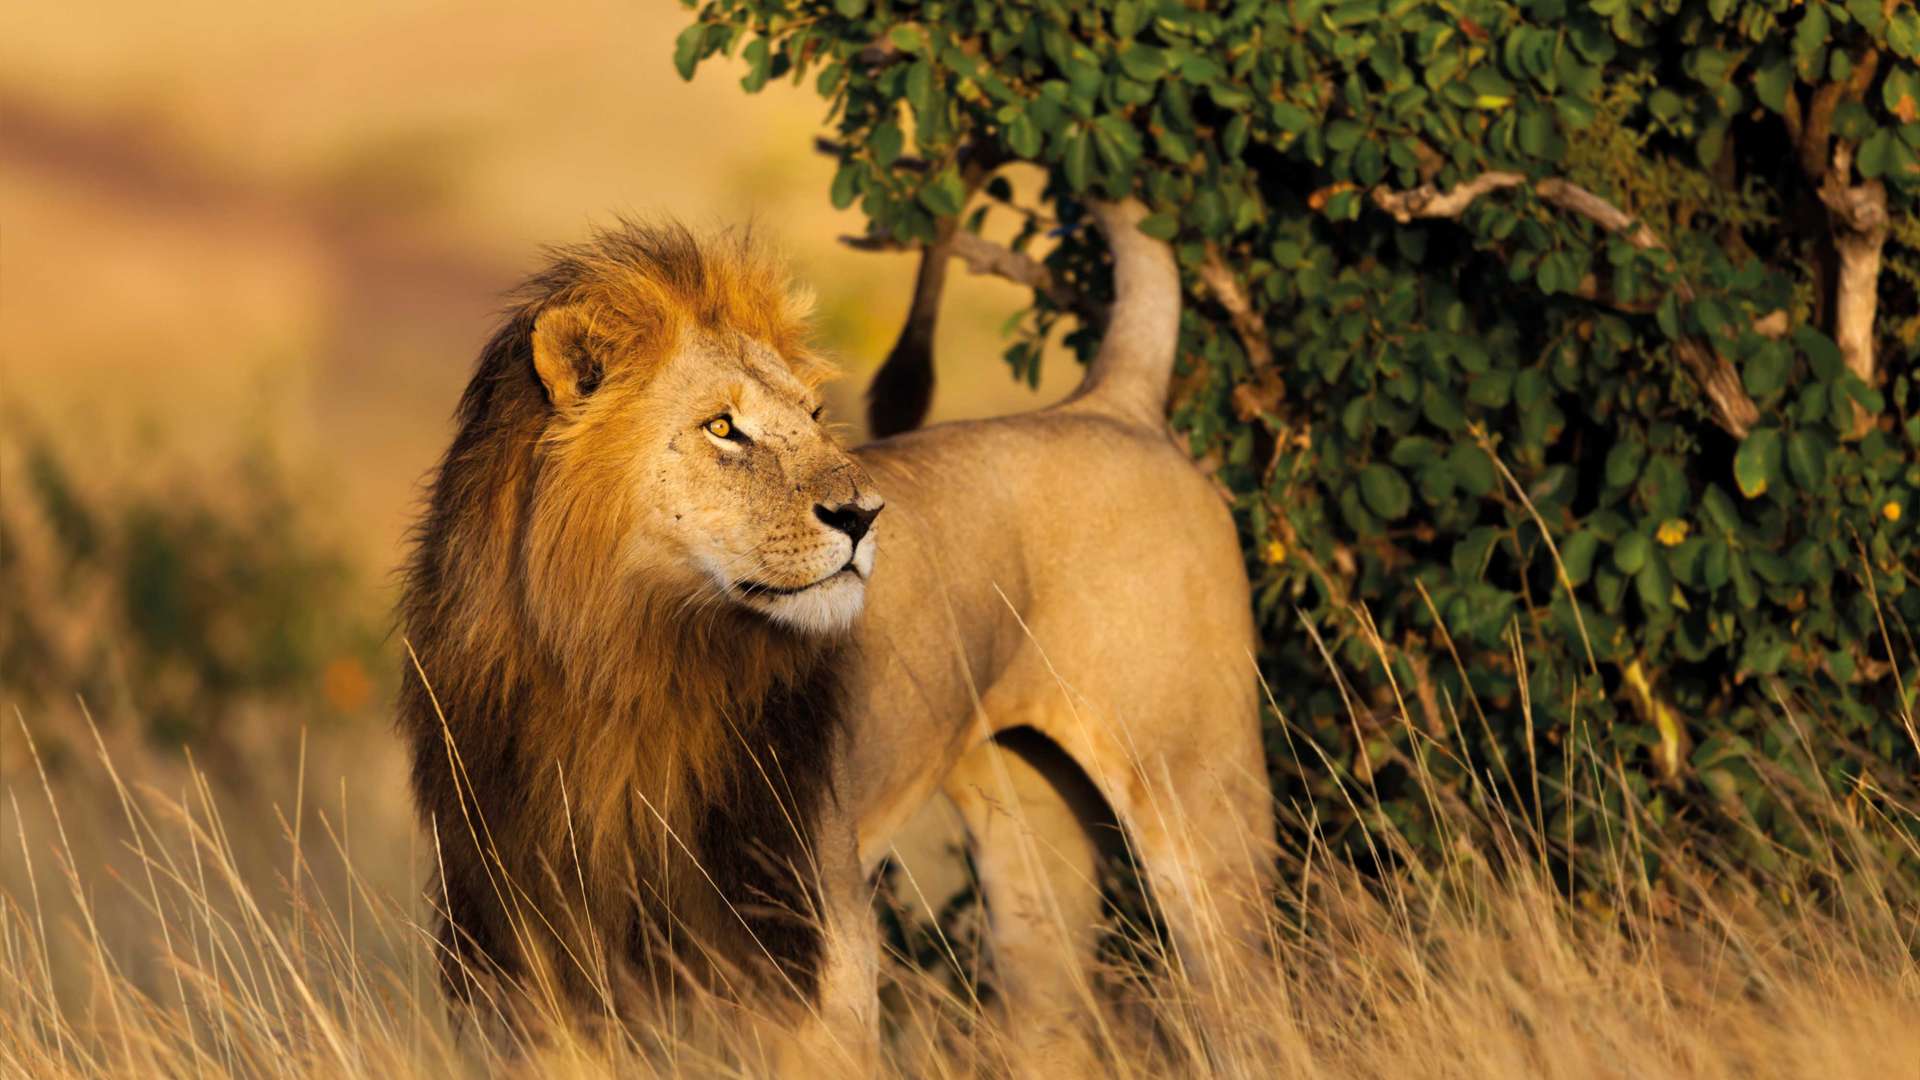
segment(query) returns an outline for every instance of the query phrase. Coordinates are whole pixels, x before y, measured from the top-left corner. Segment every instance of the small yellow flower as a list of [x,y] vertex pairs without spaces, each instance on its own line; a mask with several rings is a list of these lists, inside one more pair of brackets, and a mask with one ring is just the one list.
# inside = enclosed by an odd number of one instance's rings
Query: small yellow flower
[[1656,539],[1663,545],[1669,547],[1677,546],[1686,540],[1690,531],[1690,524],[1685,519],[1667,519],[1657,528]]
[[1268,542],[1264,550],[1264,560],[1271,565],[1285,561],[1287,554],[1287,550],[1284,544],[1276,539]]
[[1902,515],[1902,507],[1898,501],[1888,501],[1881,508],[1882,515],[1888,522],[1898,522]]

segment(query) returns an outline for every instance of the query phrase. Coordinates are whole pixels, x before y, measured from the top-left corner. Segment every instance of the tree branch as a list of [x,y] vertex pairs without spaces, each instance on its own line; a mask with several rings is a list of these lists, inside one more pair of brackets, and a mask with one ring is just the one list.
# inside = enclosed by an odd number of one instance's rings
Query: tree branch
[[1273,356],[1264,321],[1254,311],[1237,277],[1224,264],[1217,249],[1209,243],[1199,274],[1203,282],[1214,294],[1217,300],[1228,313],[1236,333],[1249,360],[1256,371],[1264,369],[1272,364]]
[[[1037,260],[961,229],[955,231],[949,239],[947,249],[950,256],[960,259],[973,274],[998,277],[1023,286],[1043,295],[1057,307],[1072,311],[1096,324],[1104,322],[1104,314],[1098,307],[1054,280],[1045,265]],[[883,252],[911,250],[908,246],[885,236],[841,236],[840,242],[856,250]]]
[[[1712,404],[1714,421],[1737,438],[1743,438],[1759,420],[1759,413],[1731,364],[1700,336],[1690,336],[1674,341],[1674,352]],[[1404,224],[1418,218],[1458,218],[1477,198],[1494,191],[1524,186],[1529,182],[1522,174],[1496,171],[1483,174],[1444,193],[1430,183],[1404,192],[1378,187],[1370,193],[1375,205]],[[1667,251],[1661,239],[1646,225],[1589,190],[1565,180],[1551,177],[1532,183],[1533,190],[1541,200],[1557,208],[1587,218],[1609,233],[1622,234],[1628,243],[1643,251]],[[1696,296],[1689,282],[1678,278],[1673,286],[1681,300],[1691,302]]]
[[[815,137],[813,147],[816,153],[837,159],[845,156],[848,152],[848,146],[843,142],[823,136]],[[908,172],[921,173],[928,171],[930,165],[923,159],[910,156],[901,156],[893,161],[893,166]]]
[[[1840,103],[1861,101],[1878,72],[1881,57],[1877,49],[1869,45],[1854,60],[1848,79],[1823,85],[1816,90],[1803,118],[1791,93],[1784,119],[1796,146],[1801,167],[1827,214],[1829,237],[1839,265],[1831,272],[1832,302],[1830,314],[1832,334],[1850,371],[1870,386],[1877,381],[1874,332],[1883,249],[1890,230],[1885,186],[1879,179],[1853,185],[1854,146],[1846,139],[1832,138],[1831,120]],[[1856,403],[1853,436],[1860,437],[1872,427],[1876,418]]]
[[1374,204],[1403,225],[1417,218],[1430,219],[1457,218],[1478,198],[1491,192],[1524,185],[1527,179],[1517,172],[1487,172],[1444,193],[1431,182],[1406,191],[1396,191],[1383,187],[1375,187],[1370,194]]
[[[1831,239],[1839,258],[1832,317],[1833,335],[1849,370],[1871,387],[1877,381],[1874,333],[1883,250],[1890,231],[1885,185],[1878,179],[1852,186],[1853,148],[1845,139],[1835,141],[1831,164],[1817,195],[1828,211]],[[1863,436],[1877,419],[1856,403],[1854,437]]]

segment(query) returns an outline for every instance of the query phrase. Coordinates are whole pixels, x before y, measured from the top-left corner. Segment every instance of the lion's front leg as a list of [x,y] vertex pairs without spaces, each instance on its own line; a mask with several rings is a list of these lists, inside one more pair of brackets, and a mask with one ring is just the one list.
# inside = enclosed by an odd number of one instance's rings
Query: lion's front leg
[[879,936],[857,855],[857,844],[852,822],[834,810],[824,815],[817,836],[820,881],[822,944],[817,992],[782,1045],[778,1060],[780,1077],[859,1077],[877,1074],[880,1063],[878,984]]

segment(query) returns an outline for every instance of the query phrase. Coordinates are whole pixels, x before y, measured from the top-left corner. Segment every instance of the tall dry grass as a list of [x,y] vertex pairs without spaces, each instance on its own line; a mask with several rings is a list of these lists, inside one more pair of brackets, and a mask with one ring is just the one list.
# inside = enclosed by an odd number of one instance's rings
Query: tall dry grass
[[[1223,976],[1203,992],[1140,930],[1132,960],[1109,961],[1093,1033],[1101,1071],[1120,1076],[1380,1076],[1891,1077],[1920,1075],[1920,889],[1894,867],[1913,850],[1914,809],[1867,789],[1844,802],[1810,794],[1799,808],[1827,837],[1810,893],[1682,849],[1656,851],[1631,816],[1609,820],[1608,876],[1572,890],[1548,868],[1547,841],[1491,781],[1470,801],[1431,791],[1438,815],[1463,840],[1443,858],[1420,858],[1380,815],[1359,859],[1334,851],[1309,814],[1275,852],[1285,877],[1267,929],[1270,955],[1218,956]],[[685,1039],[684,1025],[543,1025],[539,1039],[514,1037],[501,1016],[454,1024],[435,983],[429,900],[407,884],[426,880],[433,853],[407,823],[398,774],[366,775],[337,755],[316,767],[302,742],[291,785],[226,794],[190,761],[176,766],[87,730],[93,754],[50,773],[20,716],[5,798],[7,861],[0,883],[0,1076],[156,1076],[755,1075],[766,1068],[757,1043]],[[950,949],[954,971],[885,966],[888,1068],[907,1075],[968,1076],[1021,1070],[1017,1049],[977,999],[967,961]],[[379,784],[377,828],[350,819],[345,784]],[[308,789],[307,771],[347,774],[339,793]],[[684,1013],[720,1015],[722,1004],[691,1001]],[[139,782],[121,770],[124,756],[138,759]],[[1660,855],[1658,880],[1646,877],[1647,854]],[[1594,783],[1619,766],[1592,762]]]

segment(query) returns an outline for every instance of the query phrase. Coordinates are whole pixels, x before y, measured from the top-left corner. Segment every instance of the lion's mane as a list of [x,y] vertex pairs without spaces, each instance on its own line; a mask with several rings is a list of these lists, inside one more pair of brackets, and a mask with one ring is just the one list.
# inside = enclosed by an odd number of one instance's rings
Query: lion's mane
[[[552,304],[590,302],[602,346],[632,363],[658,362],[690,330],[737,332],[767,342],[798,369],[819,363],[806,348],[805,304],[743,235],[703,242],[682,228],[625,225],[554,256],[521,290],[483,353],[457,410],[457,434],[434,476],[405,574],[400,619],[408,651],[397,721],[412,750],[415,802],[432,833],[441,874],[431,898],[442,914],[443,970],[453,993],[468,993],[475,972],[553,980],[578,993],[616,969],[651,980],[745,969],[812,991],[819,956],[808,820],[828,797],[843,650],[803,638],[731,605],[692,604],[624,571],[618,555],[628,535],[633,493],[609,487],[622,448],[618,425],[576,425],[557,438],[551,405],[532,361],[534,320]],[[587,407],[619,410],[612,384]]]

